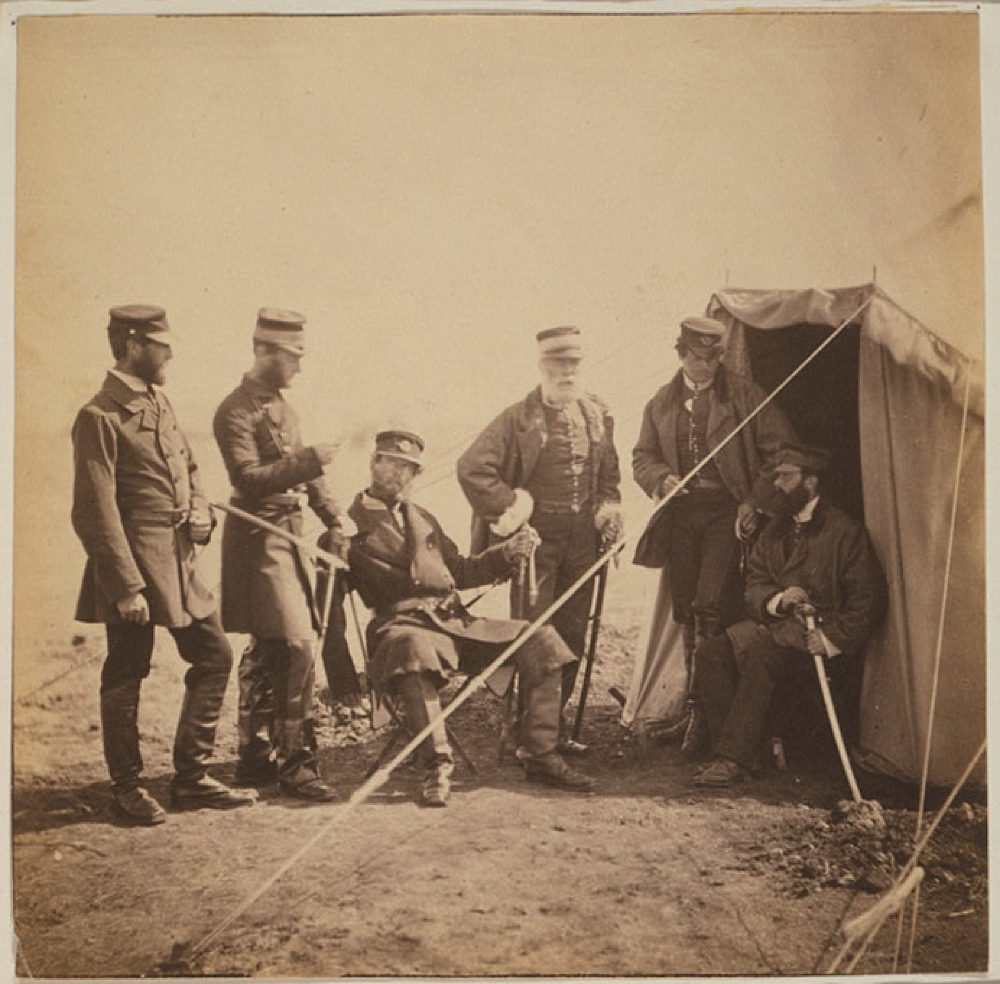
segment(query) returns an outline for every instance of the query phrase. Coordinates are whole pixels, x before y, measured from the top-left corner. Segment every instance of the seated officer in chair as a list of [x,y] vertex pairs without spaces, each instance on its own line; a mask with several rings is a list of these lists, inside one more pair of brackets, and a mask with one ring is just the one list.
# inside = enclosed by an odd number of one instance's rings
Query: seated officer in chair
[[[463,557],[429,512],[407,500],[407,488],[421,468],[422,439],[405,431],[388,431],[377,434],[369,488],[356,496],[348,512],[357,527],[349,552],[351,582],[375,615],[369,629],[372,685],[394,698],[411,733],[415,734],[442,713],[438,692],[454,671],[479,672],[519,635],[529,623],[523,621],[474,618],[464,608],[456,590],[506,580],[532,546],[527,530],[473,557]],[[570,768],[556,751],[559,730],[561,669],[577,659],[554,629],[545,625],[513,654],[526,707],[521,735],[528,754],[526,777],[564,789],[583,791],[592,789],[592,780]],[[438,725],[420,748],[426,771],[421,800],[427,806],[445,806],[449,797],[452,755],[443,722]]]
[[837,661],[862,660],[864,646],[885,611],[886,581],[864,526],[831,504],[822,493],[822,476],[828,465],[828,454],[823,450],[785,443],[776,453],[773,478],[780,514],[764,530],[751,552],[744,599],[750,617],[698,646],[695,662],[694,694],[708,727],[696,752],[711,749],[716,757],[694,780],[698,786],[727,786],[748,776],[763,734],[772,695],[797,662],[818,656]]

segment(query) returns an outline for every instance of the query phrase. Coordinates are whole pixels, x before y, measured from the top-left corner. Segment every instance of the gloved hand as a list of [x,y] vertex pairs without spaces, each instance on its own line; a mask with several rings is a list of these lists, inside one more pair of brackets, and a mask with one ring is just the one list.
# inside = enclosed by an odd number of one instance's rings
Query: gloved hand
[[625,537],[625,530],[624,517],[620,507],[613,503],[604,503],[595,514],[595,526],[599,535],[600,545],[600,552],[604,553]]
[[[790,586],[781,593],[778,603],[778,611],[783,614],[787,614],[791,612],[795,612],[799,605],[809,604],[809,597],[807,592],[801,586]],[[805,624],[804,617],[800,616],[800,620]]]
[[[655,496],[658,500],[662,500],[679,485],[681,480],[678,476],[671,474],[667,474],[662,480]],[[686,487],[676,494],[680,495],[688,493]]]
[[336,556],[346,563],[350,544],[350,537],[340,524],[335,524],[328,527],[320,537],[317,544],[321,549]]
[[758,528],[760,516],[754,506],[747,502],[744,502],[739,505],[737,515],[735,530],[737,538],[742,541],[750,540]]
[[504,558],[512,565],[528,559],[532,551],[540,540],[535,530],[526,524],[502,544]]
[[187,520],[188,535],[192,543],[196,545],[204,545],[209,542],[216,523],[215,515],[210,511],[207,515],[193,509],[189,514]]

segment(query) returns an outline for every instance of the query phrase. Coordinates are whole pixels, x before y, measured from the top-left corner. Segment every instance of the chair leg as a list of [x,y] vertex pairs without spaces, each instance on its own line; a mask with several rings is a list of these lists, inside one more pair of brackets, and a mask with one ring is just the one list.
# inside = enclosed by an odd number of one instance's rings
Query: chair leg
[[450,743],[458,754],[466,764],[474,775],[478,775],[478,769],[474,761],[467,752],[457,738],[453,731],[446,726],[446,732]]

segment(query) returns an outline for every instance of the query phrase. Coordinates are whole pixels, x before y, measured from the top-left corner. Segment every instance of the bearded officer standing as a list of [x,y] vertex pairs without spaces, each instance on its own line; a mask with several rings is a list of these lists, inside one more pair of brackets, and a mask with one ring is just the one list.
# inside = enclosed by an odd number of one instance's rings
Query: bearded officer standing
[[[321,622],[315,595],[315,575],[310,558],[292,542],[231,515],[225,518],[223,533],[222,618],[226,631],[251,634],[253,638],[240,663],[239,744],[238,783],[263,786],[277,778],[286,795],[316,802],[334,801],[338,794],[320,779],[312,707],[314,684],[314,641]],[[260,310],[253,335],[254,363],[238,387],[220,404],[214,419],[214,433],[233,487],[232,504],[296,536],[303,536],[303,503],[307,503],[327,528],[329,549],[346,552],[340,510],[321,476],[337,450],[336,443],[302,444],[297,415],[281,395],[299,372],[304,349],[304,316],[293,311],[265,308]]]
[[[611,546],[624,535],[619,463],[614,443],[614,423],[607,406],[595,395],[579,391],[579,374],[584,352],[579,328],[567,325],[543,330],[537,334],[541,384],[494,419],[459,459],[457,470],[458,480],[473,510],[472,550],[483,550],[492,536],[504,538],[529,525],[541,539],[535,556],[538,598],[519,609],[512,601],[513,615],[534,620],[595,563],[599,550]],[[564,708],[573,692],[585,645],[592,591],[590,582],[580,587],[552,618],[552,624],[578,660],[565,666],[560,697]],[[563,751],[576,752],[586,750],[569,737],[567,722],[563,721],[560,745]]]
[[104,751],[111,779],[114,806],[130,821],[150,825],[164,822],[167,814],[143,786],[137,718],[141,684],[149,672],[156,624],[168,627],[188,668],[173,752],[172,805],[178,808],[228,808],[253,804],[256,795],[228,788],[207,775],[233,654],[219,622],[215,600],[195,571],[196,547],[208,543],[214,523],[190,447],[162,390],[165,366],[172,356],[169,327],[163,308],[131,304],[110,310],[108,336],[115,363],[99,393],[78,413],[72,432],[75,471],[72,524],[86,551],[87,560],[76,616],[81,622],[105,622],[108,650],[101,677],[101,717]]

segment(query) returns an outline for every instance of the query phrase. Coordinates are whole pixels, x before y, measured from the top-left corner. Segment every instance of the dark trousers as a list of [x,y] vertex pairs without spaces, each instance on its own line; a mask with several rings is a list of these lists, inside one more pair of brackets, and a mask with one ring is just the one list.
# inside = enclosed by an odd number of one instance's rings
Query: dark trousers
[[241,760],[252,767],[262,765],[273,751],[278,763],[280,780],[291,784],[315,778],[317,771],[316,739],[312,705],[315,674],[312,642],[308,640],[254,639],[242,655],[239,667],[238,751]]
[[[538,591],[538,601],[518,616],[532,620],[542,613],[597,560],[597,537],[592,509],[585,508],[576,514],[535,514],[531,522],[541,538],[535,557]],[[580,662],[583,658],[594,583],[591,578],[552,616],[551,623],[578,660],[563,667],[561,694],[563,705],[572,697]]]
[[739,544],[735,534],[735,524],[738,505],[728,492],[704,492],[692,491],[675,497],[666,507],[669,512],[666,552],[674,619],[681,624],[692,624],[697,616],[729,623],[735,603],[739,562]]
[[[173,762],[176,778],[180,782],[194,781],[205,775],[214,747],[217,726],[232,663],[232,652],[216,613],[208,617],[183,628],[169,628],[181,656],[190,666],[184,678],[185,690],[173,748]],[[101,721],[105,756],[113,786],[124,790],[139,784],[143,766],[139,745],[137,721],[141,683],[149,674],[154,641],[154,624],[115,623],[106,625],[108,651],[101,675]]]
[[695,659],[694,693],[705,716],[715,754],[751,769],[758,748],[763,737],[771,699],[775,689],[796,662],[812,658],[798,650],[779,646],[767,635],[763,635],[741,651],[738,661],[728,635],[724,633],[703,642],[698,648]]

